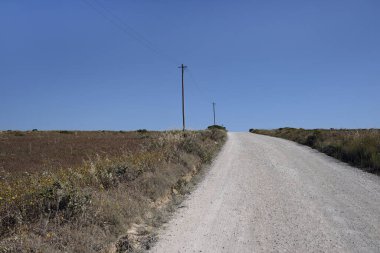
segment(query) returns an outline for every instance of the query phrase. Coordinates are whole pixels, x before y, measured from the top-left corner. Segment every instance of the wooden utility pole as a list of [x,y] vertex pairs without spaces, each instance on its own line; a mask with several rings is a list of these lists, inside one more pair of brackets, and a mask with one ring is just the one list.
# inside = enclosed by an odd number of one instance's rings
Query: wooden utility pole
[[182,110],[183,126],[183,131],[185,131],[185,101],[184,94],[185,96],[184,91],[184,70],[188,67],[183,65],[185,64],[180,64],[182,65],[178,68],[181,68],[182,70]]
[[216,103],[215,102],[211,103],[213,104],[213,113],[214,125],[216,125],[216,121],[215,112],[215,107]]

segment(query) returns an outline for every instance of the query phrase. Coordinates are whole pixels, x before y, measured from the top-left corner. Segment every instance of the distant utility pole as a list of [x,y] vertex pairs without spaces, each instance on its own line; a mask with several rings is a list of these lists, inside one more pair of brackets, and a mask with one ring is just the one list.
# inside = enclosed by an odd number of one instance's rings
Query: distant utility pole
[[185,64],[181,64],[181,66],[177,68],[181,68],[182,70],[182,110],[183,126],[183,131],[185,131],[185,106],[184,89],[184,70],[188,67],[183,65]]
[[216,103],[215,102],[211,103],[213,104],[213,115],[214,121],[214,125],[216,125],[215,112],[215,107]]

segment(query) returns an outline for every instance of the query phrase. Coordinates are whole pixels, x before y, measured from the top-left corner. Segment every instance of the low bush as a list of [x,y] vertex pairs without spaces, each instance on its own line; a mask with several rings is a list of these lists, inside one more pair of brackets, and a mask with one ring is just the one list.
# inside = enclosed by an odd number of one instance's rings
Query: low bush
[[74,134],[74,132],[65,130],[61,130],[60,132],[59,130],[59,133],[64,134]]
[[209,131],[210,130],[215,129],[223,130],[226,131],[226,127],[218,125],[210,125],[212,126],[208,126]]

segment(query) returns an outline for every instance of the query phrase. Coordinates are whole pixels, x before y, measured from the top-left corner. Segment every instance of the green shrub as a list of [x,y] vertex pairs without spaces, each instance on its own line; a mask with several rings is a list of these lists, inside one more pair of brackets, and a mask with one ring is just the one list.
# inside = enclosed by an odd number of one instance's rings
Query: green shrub
[[261,130],[257,129],[254,129],[253,128],[249,129],[249,132],[252,133],[260,133]]
[[216,125],[211,125],[210,127],[209,125],[207,129],[212,130],[213,129],[217,129],[226,131],[226,128],[224,126]]
[[65,130],[61,130],[60,132],[59,130],[59,133],[64,134],[74,134],[74,132]]

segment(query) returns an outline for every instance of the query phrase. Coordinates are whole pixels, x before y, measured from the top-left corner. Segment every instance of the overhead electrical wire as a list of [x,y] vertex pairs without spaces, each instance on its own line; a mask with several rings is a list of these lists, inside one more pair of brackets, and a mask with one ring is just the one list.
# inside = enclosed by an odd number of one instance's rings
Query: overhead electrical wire
[[200,87],[202,87],[197,80],[194,75],[194,71],[190,69],[188,69],[189,76],[196,89],[197,89],[199,93],[205,100],[209,101],[213,101],[209,95],[207,95],[207,94],[211,93],[207,91],[203,88]]
[[122,32],[128,36],[131,37],[161,58],[165,60],[174,64],[178,65],[180,63],[176,59],[159,49],[149,40],[143,35],[136,30],[130,25],[128,24],[122,19],[107,8],[104,4],[97,0],[82,0],[82,2],[95,11],[99,15],[105,19],[112,24]]
[[[118,16],[107,7],[99,0],[82,0],[82,2],[92,9],[99,15],[113,25],[122,32],[135,40],[151,51],[156,54],[156,56],[160,57],[166,61],[170,62],[178,66],[180,62],[173,57],[164,52],[157,47],[148,39],[143,35],[135,29],[124,20]],[[206,94],[207,92],[200,88],[200,85],[194,76],[193,71],[187,71],[191,80],[195,87],[198,91],[201,97],[208,101],[212,101]]]

